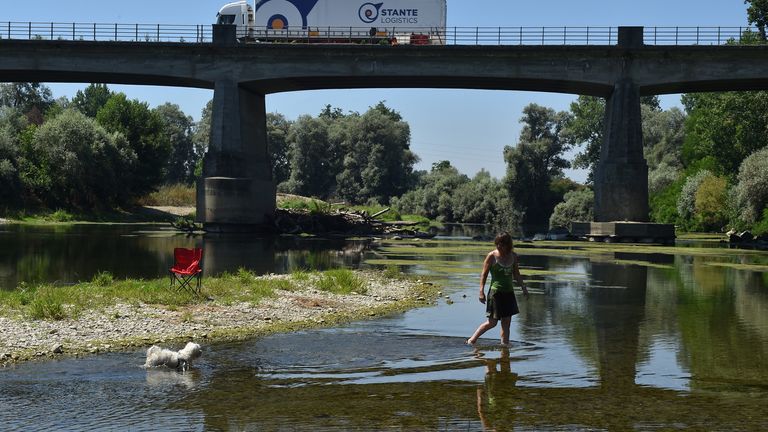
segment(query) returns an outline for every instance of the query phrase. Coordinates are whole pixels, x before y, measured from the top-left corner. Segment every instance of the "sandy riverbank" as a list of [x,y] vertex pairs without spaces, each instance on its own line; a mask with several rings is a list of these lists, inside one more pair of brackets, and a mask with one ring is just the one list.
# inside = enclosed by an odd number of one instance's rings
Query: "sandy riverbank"
[[[360,275],[367,281],[367,294],[338,295],[318,290],[309,284],[292,291],[277,290],[275,296],[255,305],[250,303],[222,304],[214,300],[201,304],[170,309],[161,306],[144,304],[119,304],[100,310],[85,311],[76,319],[56,321],[34,320],[11,314],[0,315],[0,367],[30,360],[94,354],[160,344],[173,349],[180,349],[187,340],[202,344],[243,339],[266,334],[328,325],[360,319],[365,319],[427,305],[437,297],[437,288],[428,282],[388,279],[379,273],[361,271]],[[290,276],[269,275],[262,278],[285,278]]]

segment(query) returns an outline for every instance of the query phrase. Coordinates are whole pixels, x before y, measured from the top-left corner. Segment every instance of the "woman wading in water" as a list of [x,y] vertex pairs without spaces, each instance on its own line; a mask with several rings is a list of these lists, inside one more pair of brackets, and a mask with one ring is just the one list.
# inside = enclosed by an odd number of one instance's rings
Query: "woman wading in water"
[[[487,331],[495,327],[500,319],[501,323],[501,342],[504,346],[509,344],[509,337],[510,325],[512,316],[519,313],[518,305],[513,289],[513,281],[517,281],[522,289],[524,296],[528,298],[528,291],[520,274],[517,255],[513,252],[513,244],[511,234],[504,232],[496,236],[495,241],[496,249],[486,255],[481,275],[479,301],[486,305],[486,315],[489,319],[480,325],[471,337],[467,340],[467,344],[473,344]],[[491,285],[487,299],[484,289],[489,272],[491,276]]]

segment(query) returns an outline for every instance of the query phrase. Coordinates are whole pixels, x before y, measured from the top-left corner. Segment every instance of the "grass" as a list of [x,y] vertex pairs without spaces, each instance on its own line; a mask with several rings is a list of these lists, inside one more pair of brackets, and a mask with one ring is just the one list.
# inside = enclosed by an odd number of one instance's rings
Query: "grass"
[[365,282],[352,271],[345,269],[327,270],[321,274],[319,280],[315,283],[318,289],[336,294],[364,294],[367,290],[365,286]]
[[196,200],[196,185],[175,184],[161,186],[157,191],[139,199],[137,203],[144,206],[195,206]]
[[14,291],[0,291],[0,315],[20,315],[33,320],[54,320],[75,319],[85,311],[98,310],[121,303],[137,306],[144,304],[158,305],[171,310],[181,310],[185,306],[205,303],[209,296],[221,305],[228,305],[245,302],[256,304],[267,298],[273,297],[278,290],[295,291],[305,286],[313,286],[320,290],[337,294],[366,293],[366,281],[355,273],[344,269],[321,272],[295,272],[289,277],[260,277],[244,269],[218,276],[203,278],[202,285],[203,298],[197,297],[187,292],[169,288],[168,278],[148,280],[133,279],[117,280],[109,272],[99,272],[91,281],[65,286],[57,286],[49,284],[34,286],[22,284]]

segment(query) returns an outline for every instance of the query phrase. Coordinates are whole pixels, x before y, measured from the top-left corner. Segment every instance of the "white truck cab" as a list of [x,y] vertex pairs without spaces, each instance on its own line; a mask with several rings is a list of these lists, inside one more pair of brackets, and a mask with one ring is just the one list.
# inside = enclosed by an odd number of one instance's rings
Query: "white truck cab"
[[229,3],[223,6],[217,15],[217,24],[231,25],[234,24],[237,28],[237,38],[245,38],[250,36],[253,27],[254,15],[253,8],[244,0],[236,2]]

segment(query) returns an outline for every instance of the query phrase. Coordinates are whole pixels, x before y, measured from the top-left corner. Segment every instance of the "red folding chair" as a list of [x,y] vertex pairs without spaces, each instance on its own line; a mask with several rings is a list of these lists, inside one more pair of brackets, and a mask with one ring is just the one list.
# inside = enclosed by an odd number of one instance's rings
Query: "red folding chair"
[[[201,284],[202,267],[201,263],[203,252],[203,248],[186,249],[188,248],[174,248],[174,264],[170,271],[170,285],[172,289],[178,281],[178,291],[183,289],[193,294],[198,296],[202,295],[200,290]],[[197,278],[195,287],[191,283],[194,278]]]

